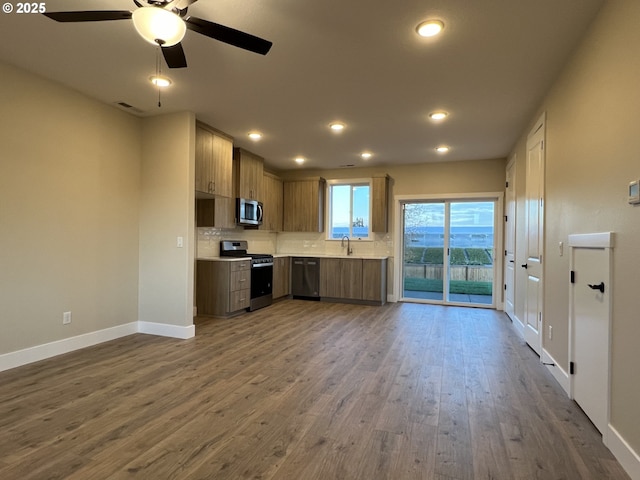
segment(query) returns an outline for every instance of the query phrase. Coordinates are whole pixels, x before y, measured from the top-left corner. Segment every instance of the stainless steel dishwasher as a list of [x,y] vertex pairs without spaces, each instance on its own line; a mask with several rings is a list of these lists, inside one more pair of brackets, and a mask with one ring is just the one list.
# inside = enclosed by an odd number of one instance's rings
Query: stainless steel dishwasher
[[319,289],[320,281],[320,263],[318,258],[296,257],[292,257],[292,297],[297,298],[316,300],[320,299]]

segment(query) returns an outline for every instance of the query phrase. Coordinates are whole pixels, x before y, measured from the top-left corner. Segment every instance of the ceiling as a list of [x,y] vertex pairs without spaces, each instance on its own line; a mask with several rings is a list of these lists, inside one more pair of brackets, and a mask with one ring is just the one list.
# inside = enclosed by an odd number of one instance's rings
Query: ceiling
[[[175,83],[162,93],[162,108],[157,107],[157,92],[147,79],[155,72],[156,50],[136,33],[131,20],[85,23],[58,23],[38,14],[0,14],[0,59],[69,86],[106,103],[125,102],[141,110],[144,116],[187,110],[195,112],[197,118],[235,137],[235,144],[264,157],[268,167],[276,170],[407,164],[506,157],[604,0],[405,0],[398,2],[375,0],[199,0],[189,8],[189,14],[251,33],[274,42],[271,51],[264,57],[188,31],[182,43],[189,64],[187,69],[162,69]],[[47,0],[47,11],[84,10],[132,10],[137,8],[131,0]],[[414,33],[418,22],[434,17],[446,23],[442,34],[434,38],[421,38]],[[443,109],[450,115],[439,124],[429,119],[428,113]],[[342,134],[332,133],[327,125],[336,119],[347,124]],[[251,129],[265,134],[258,143],[246,136]],[[438,154],[434,148],[444,143],[452,148],[447,154]],[[292,160],[301,154],[308,160],[301,168]],[[374,155],[365,162],[359,155],[365,149]]]

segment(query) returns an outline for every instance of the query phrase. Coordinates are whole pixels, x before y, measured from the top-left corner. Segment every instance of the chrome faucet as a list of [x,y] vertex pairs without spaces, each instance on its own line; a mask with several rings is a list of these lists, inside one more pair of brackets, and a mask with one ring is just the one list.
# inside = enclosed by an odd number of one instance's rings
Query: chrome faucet
[[347,242],[347,246],[346,244],[347,250],[347,255],[351,255],[353,252],[351,247],[350,246],[350,240],[349,236],[345,235],[342,238],[341,243],[341,247],[345,248],[344,241],[346,238]]

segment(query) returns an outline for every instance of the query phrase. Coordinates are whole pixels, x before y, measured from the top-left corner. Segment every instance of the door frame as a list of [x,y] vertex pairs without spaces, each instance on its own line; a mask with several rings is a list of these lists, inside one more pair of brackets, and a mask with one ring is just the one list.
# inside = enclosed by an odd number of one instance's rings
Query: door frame
[[[396,239],[394,249],[393,286],[393,301],[399,301],[403,298],[402,294],[403,288],[402,276],[403,258],[403,234],[402,225],[403,219],[402,204],[407,203],[425,201],[430,202],[441,200],[446,202],[465,201],[496,201],[494,212],[494,240],[495,250],[494,254],[493,305],[486,308],[494,308],[498,310],[504,310],[503,296],[498,294],[503,284],[503,262],[504,256],[500,254],[503,249],[503,222],[501,218],[504,207],[504,192],[479,192],[473,193],[414,195],[394,195],[394,232],[396,232]],[[446,305],[452,305],[482,308],[482,305],[451,302],[447,302]],[[416,302],[420,303],[432,303],[430,302]]]
[[[610,428],[608,427],[610,420],[611,367],[611,338],[613,311],[613,305],[611,293],[613,277],[613,262],[614,232],[601,232],[597,233],[577,234],[570,234],[568,237],[568,244],[570,248],[570,271],[574,271],[574,248],[588,248],[605,249],[608,255],[609,269],[609,274],[605,288],[609,289],[609,306],[607,328],[607,338],[605,343],[607,347],[606,362],[606,379],[607,391],[605,403],[606,419],[606,425],[601,432],[604,444],[608,446],[610,438]],[[569,339],[568,357],[570,362],[574,362],[575,346],[574,289],[572,287],[569,294],[569,323],[568,327]],[[574,400],[574,382],[575,378],[569,371],[569,397]]]
[[[508,161],[505,172],[511,171],[511,178],[507,177],[507,182],[511,181],[512,185],[506,186],[505,193],[504,213],[506,217],[512,217],[504,221],[505,226],[504,235],[505,241],[509,230],[512,230],[513,266],[513,276],[511,285],[507,285],[508,278],[507,271],[508,267],[507,260],[506,241],[505,244],[505,257],[503,275],[505,288],[503,291],[503,302],[505,311],[511,319],[516,328],[522,337],[524,337],[524,325],[517,315],[515,306],[516,302],[517,269],[515,263],[517,247],[517,193],[516,189],[517,169],[517,154],[514,153]],[[513,293],[513,316],[509,315],[507,311],[506,292],[509,287]],[[513,212],[506,210],[509,208],[507,196],[507,191],[513,192]]]

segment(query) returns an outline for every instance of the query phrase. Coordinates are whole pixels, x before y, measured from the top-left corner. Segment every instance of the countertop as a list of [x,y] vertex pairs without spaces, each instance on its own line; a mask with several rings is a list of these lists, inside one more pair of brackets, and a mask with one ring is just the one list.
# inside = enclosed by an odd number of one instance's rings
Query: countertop
[[[273,254],[274,258],[296,257],[313,258],[330,258],[353,259],[361,259],[384,260],[390,258],[387,256],[382,256],[342,255],[320,254],[280,254]],[[215,261],[230,262],[248,260],[248,257],[242,257],[238,258],[234,257],[222,257],[204,256],[202,257],[197,257],[196,260]]]

